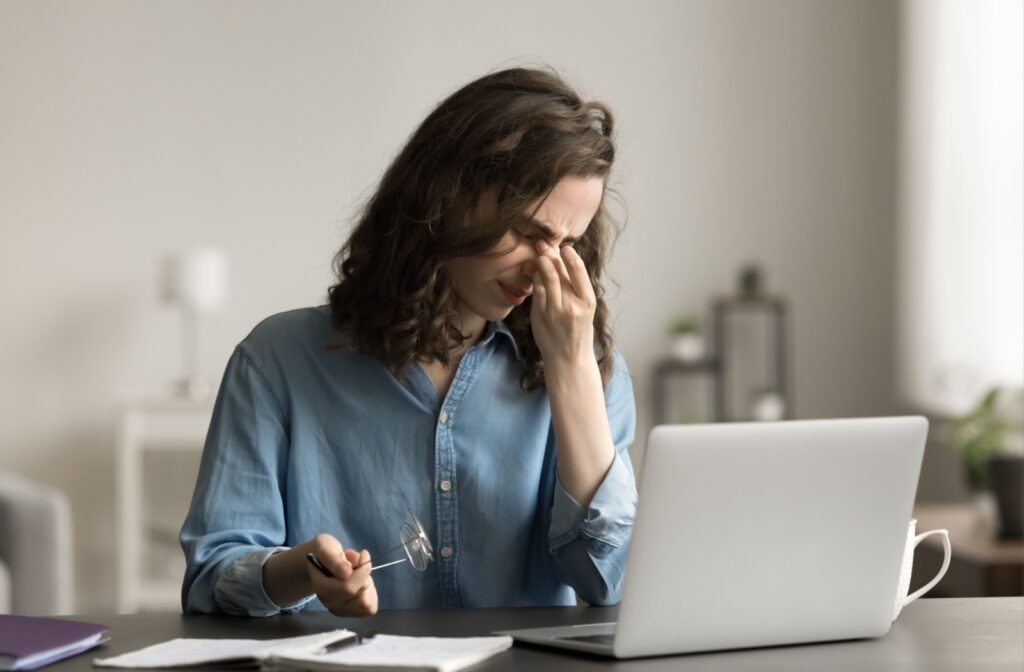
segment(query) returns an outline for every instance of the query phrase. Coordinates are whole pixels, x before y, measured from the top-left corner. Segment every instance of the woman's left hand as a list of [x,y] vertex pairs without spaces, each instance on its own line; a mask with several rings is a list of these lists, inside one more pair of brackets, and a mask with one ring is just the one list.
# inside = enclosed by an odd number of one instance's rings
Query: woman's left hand
[[593,324],[597,301],[587,270],[579,254],[568,244],[558,250],[545,241],[537,241],[536,246],[538,257],[533,278],[534,290],[530,316],[534,337],[546,366],[570,365],[594,358],[593,342],[594,338]]

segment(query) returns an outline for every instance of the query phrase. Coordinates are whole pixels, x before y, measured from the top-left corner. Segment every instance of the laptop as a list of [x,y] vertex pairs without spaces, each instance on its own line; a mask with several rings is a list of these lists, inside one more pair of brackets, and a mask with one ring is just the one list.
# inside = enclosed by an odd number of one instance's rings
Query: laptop
[[882,418],[660,426],[651,429],[642,471],[638,507],[616,623],[503,631],[518,641],[625,658],[875,637],[889,631],[903,553],[929,424],[923,416]]

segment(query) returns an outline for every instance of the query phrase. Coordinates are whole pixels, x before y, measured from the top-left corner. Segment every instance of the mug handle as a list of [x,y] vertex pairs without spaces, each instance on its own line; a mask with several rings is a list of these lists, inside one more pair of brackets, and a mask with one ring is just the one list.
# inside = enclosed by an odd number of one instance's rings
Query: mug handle
[[914,540],[914,550],[926,537],[937,534],[941,536],[944,550],[944,557],[942,565],[935,577],[925,585],[906,597],[901,606],[901,608],[906,606],[914,601],[923,595],[935,586],[943,577],[948,569],[951,559],[951,547],[947,529],[938,529],[928,531],[917,535]]

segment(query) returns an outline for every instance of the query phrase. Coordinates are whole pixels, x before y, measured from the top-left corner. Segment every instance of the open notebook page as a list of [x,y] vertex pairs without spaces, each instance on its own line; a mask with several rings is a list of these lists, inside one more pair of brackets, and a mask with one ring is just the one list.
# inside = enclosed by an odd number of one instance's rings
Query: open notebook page
[[175,639],[157,644],[132,652],[112,657],[93,660],[96,667],[135,668],[163,668],[188,667],[212,663],[240,662],[251,660],[254,668],[259,661],[274,653],[295,652],[315,652],[332,642],[355,634],[347,630],[337,630],[313,635],[269,640],[237,639]]
[[373,638],[331,653],[322,654],[290,652],[286,653],[275,653],[264,661],[263,670],[278,672],[297,670],[323,671],[353,669],[366,669],[382,672],[390,670],[405,672],[421,671],[444,672],[454,672],[470,666],[512,647],[512,639],[506,636],[442,638],[436,637],[414,637],[378,635]]

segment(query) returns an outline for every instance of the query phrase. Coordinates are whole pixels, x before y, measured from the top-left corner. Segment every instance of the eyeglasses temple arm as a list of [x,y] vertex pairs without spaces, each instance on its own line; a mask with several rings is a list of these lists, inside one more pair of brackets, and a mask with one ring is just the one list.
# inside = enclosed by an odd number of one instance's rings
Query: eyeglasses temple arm
[[[370,569],[371,573],[380,569],[401,563],[406,562],[408,558],[404,558],[388,563],[375,566]],[[355,566],[354,569],[357,569],[363,565]]]

